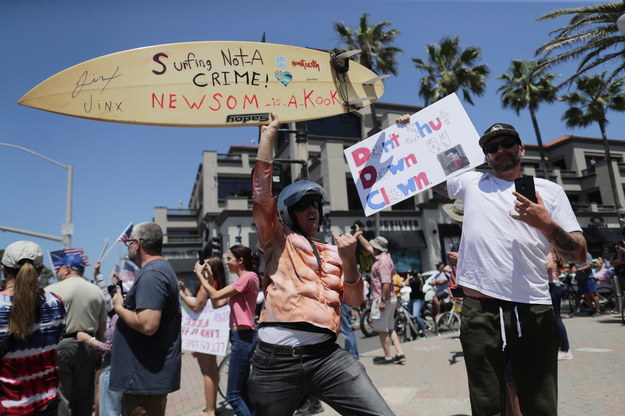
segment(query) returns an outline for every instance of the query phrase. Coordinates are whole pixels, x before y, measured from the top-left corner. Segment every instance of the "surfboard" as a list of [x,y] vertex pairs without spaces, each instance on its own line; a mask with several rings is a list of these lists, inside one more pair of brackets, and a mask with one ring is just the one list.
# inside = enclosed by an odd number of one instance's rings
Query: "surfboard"
[[19,104],[43,110],[78,117],[114,122],[146,125],[212,127],[260,125],[270,121],[270,112],[276,112],[283,122],[301,121],[337,115],[368,105],[381,97],[384,90],[382,79],[369,69],[355,62],[329,52],[294,46],[253,42],[221,41],[204,41],[158,45],[123,51],[92,59],[63,70],[40,83],[21,98]]

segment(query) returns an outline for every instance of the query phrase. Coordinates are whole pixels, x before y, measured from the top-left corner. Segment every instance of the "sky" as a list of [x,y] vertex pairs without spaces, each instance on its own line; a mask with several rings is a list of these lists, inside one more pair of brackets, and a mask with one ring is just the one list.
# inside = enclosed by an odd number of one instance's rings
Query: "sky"
[[[187,207],[203,150],[214,150],[225,154],[231,145],[256,145],[257,128],[193,128],[129,125],[82,119],[56,114],[18,105],[16,101],[32,88],[54,74],[78,63],[110,53],[141,47],[168,43],[223,40],[260,41],[264,32],[268,42],[329,50],[340,45],[332,27],[337,20],[356,27],[362,13],[370,13],[370,23],[388,21],[401,32],[395,44],[404,50],[399,56],[399,75],[385,80],[385,92],[380,101],[413,105],[423,105],[417,93],[420,74],[414,68],[411,57],[426,58],[425,47],[446,37],[460,36],[461,47],[476,46],[482,48],[482,61],[491,71],[485,96],[474,98],[475,106],[463,104],[478,132],[497,122],[513,123],[527,144],[536,142],[529,115],[502,108],[497,90],[502,81],[495,79],[508,70],[512,59],[535,60],[534,51],[549,39],[549,31],[565,25],[567,19],[536,23],[537,18],[553,10],[599,3],[590,1],[392,1],[339,0],[325,1],[247,1],[227,2],[203,0],[166,1],[160,0],[112,0],[97,2],[65,0],[1,0],[0,8],[0,142],[22,146],[73,168],[73,247],[83,248],[93,263],[101,253],[105,240],[114,241],[129,222],[152,221],[155,206]],[[67,186],[67,170],[18,149],[0,146],[0,225],[60,236],[65,217]],[[541,107],[537,115],[543,139],[546,143],[568,134],[600,138],[599,128],[570,129],[560,120],[567,106],[560,103]],[[16,240],[31,239],[48,251],[62,249],[62,243],[0,230],[0,249]],[[609,114],[608,137],[617,139],[625,129],[625,117],[621,114]],[[103,261],[103,272],[107,278],[126,249],[118,243]],[[564,75],[572,73],[573,66],[555,67],[552,72]]]

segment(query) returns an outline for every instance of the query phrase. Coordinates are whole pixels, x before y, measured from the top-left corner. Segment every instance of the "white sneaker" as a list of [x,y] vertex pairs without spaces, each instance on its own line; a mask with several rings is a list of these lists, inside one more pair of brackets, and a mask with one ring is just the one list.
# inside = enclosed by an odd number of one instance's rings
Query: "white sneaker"
[[558,353],[558,360],[572,360],[573,358],[573,356],[571,352],[569,351],[566,352],[560,351]]

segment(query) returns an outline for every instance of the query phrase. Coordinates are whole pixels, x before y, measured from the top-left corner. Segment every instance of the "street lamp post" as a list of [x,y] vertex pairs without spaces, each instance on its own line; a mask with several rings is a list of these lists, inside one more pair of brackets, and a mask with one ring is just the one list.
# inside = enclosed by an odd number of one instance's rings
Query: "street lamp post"
[[40,154],[24,147],[12,144],[4,143],[0,143],[0,146],[11,147],[24,151],[49,162],[54,164],[67,170],[68,174],[67,187],[66,210],[66,221],[62,226],[61,232],[65,237],[59,237],[51,235],[4,226],[0,226],[0,230],[8,231],[56,241],[62,242],[66,248],[71,248],[71,237],[73,233],[72,214],[73,180],[73,165],[65,165],[55,160]]

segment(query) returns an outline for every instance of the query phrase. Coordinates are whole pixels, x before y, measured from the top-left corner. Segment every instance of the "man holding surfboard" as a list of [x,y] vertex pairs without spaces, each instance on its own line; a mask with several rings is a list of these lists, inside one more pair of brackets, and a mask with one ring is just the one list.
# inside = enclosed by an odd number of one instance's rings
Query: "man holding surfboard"
[[271,124],[261,127],[261,137],[253,177],[253,214],[265,260],[265,273],[263,287],[265,294],[265,305],[260,315],[258,335],[259,342],[255,352],[249,382],[250,395],[256,415],[291,415],[305,395],[318,397],[342,414],[375,415],[392,415],[393,413],[375,387],[361,364],[349,353],[335,343],[340,329],[341,301],[356,308],[363,302],[363,282],[358,272],[355,251],[359,234],[332,235],[337,245],[323,243],[315,239],[323,216],[322,203],[327,198],[324,188],[312,181],[299,181],[287,186],[276,199],[271,191],[273,148],[280,123],[276,114],[272,114]]

